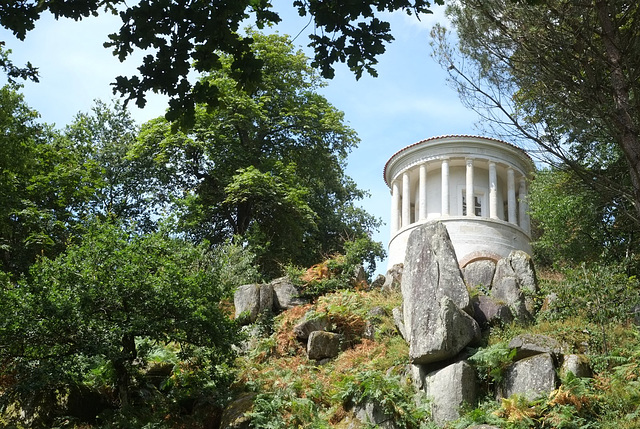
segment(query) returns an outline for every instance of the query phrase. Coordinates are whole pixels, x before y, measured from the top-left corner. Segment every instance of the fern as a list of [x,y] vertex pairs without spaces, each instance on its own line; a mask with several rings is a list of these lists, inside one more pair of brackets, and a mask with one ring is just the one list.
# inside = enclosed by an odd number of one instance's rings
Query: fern
[[478,349],[474,355],[469,358],[469,361],[476,367],[480,380],[486,383],[501,383],[504,370],[513,360],[516,353],[516,349],[510,349],[506,342],[501,342],[488,347]]

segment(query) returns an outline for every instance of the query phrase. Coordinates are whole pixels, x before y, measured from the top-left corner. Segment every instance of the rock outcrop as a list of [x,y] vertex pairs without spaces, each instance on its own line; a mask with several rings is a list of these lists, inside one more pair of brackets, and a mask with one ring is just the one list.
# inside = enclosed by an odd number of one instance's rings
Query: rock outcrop
[[[471,316],[473,309],[467,288],[445,225],[437,222],[423,225],[412,232],[408,241],[401,286],[403,301],[403,322],[395,321],[409,345],[410,360],[413,364],[414,382],[426,392],[433,404],[432,416],[439,425],[459,417],[458,408],[465,401],[471,403],[475,402],[475,371],[467,362],[459,361],[426,375],[427,369],[454,358],[467,346],[479,340],[481,332],[478,324]],[[394,310],[394,316],[397,321],[398,315]]]
[[495,263],[491,260],[479,260],[467,264],[463,271],[464,278],[465,282],[468,287],[479,287],[489,289],[491,288],[496,267]]
[[274,298],[273,304],[276,311],[284,311],[307,303],[306,299],[300,297],[300,291],[287,276],[273,280],[270,284],[273,286]]
[[459,268],[455,253],[446,229],[442,223],[437,222],[424,225],[414,230],[409,237],[405,259],[401,289],[403,297],[403,308],[405,336],[410,346],[410,358],[413,363],[424,364],[452,357],[474,339],[479,332],[476,322],[464,312],[471,312],[470,299]]
[[273,305],[273,289],[270,285],[254,284],[248,284],[239,287],[234,294],[235,318],[241,319],[247,323],[251,323],[255,322],[259,314],[272,309]]
[[460,417],[460,407],[464,404],[474,404],[476,401],[476,375],[473,367],[465,361],[461,361],[429,374],[425,377],[425,391],[427,396],[431,401],[431,408],[432,418],[436,424],[442,425],[447,422],[456,419]]
[[325,331],[313,331],[309,336],[307,346],[307,354],[309,359],[318,360],[334,358],[341,352],[342,335]]
[[525,397],[529,400],[533,400],[543,394],[547,394],[556,388],[557,378],[553,357],[548,353],[542,353],[518,361],[510,365],[505,371],[500,389],[499,396],[508,398],[514,394],[517,394]]
[[456,355],[469,344],[479,339],[481,334],[479,327],[473,318],[456,306],[452,299],[444,295],[437,304],[427,307],[423,313],[415,314],[412,323],[410,338],[410,360],[415,364],[427,364],[447,359]]
[[[432,420],[440,427],[459,417],[461,404],[475,405],[477,382],[475,368],[466,360],[473,352],[469,346],[480,345],[481,331],[497,324],[531,320],[536,309],[533,300],[538,288],[531,258],[523,252],[514,251],[508,257],[495,262],[491,260],[476,260],[461,270],[445,226],[440,222],[419,225],[409,236],[404,264],[395,265],[385,276],[379,276],[369,287],[384,292],[401,291],[403,300],[401,307],[393,309],[393,319],[398,330],[409,345],[410,373],[416,388],[430,399]],[[554,389],[558,382],[556,372],[560,365],[562,374],[570,371],[581,377],[590,373],[584,357],[566,354],[565,347],[553,338],[542,335],[521,335],[512,339],[508,347],[516,350],[514,361],[505,370],[501,381],[494,392],[499,398],[517,394],[533,399]],[[305,303],[295,285],[285,277],[264,285],[244,285],[239,288],[234,298],[237,317],[243,317],[244,323],[255,321],[262,312],[287,310]],[[306,345],[307,357],[321,364],[341,354],[346,340],[327,315],[310,311],[293,326],[293,336]],[[360,404],[349,404],[350,417],[378,427],[394,429],[398,426],[379,404],[369,397]],[[365,341],[376,341],[382,323],[387,323],[388,310],[377,306],[367,313],[358,334]],[[358,288],[365,284],[361,270],[355,270],[351,286]],[[491,428],[486,425],[477,428]]]
[[[524,252],[515,251],[500,261],[482,260],[472,262],[461,272],[445,227],[436,221],[418,227],[409,236],[402,275],[401,288],[403,299],[402,311],[394,310],[396,325],[408,343],[414,385],[427,393],[433,404],[432,414],[436,424],[442,425],[459,417],[459,406],[465,402],[471,404],[475,401],[476,376],[474,368],[464,360],[463,352],[467,346],[477,344],[481,334],[480,329],[517,320],[524,322],[531,320],[535,310],[532,298],[538,290],[531,258]],[[520,336],[509,346],[517,350],[516,362],[509,366],[498,394],[506,396],[516,393],[530,397],[552,390],[557,382],[555,373],[556,365],[561,359],[561,345],[546,336]],[[468,287],[474,290],[474,297],[470,298]]]

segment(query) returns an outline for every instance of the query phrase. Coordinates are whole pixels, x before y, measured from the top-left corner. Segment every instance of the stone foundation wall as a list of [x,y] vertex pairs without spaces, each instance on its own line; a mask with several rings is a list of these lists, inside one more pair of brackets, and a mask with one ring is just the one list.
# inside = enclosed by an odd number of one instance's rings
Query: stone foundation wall
[[[529,254],[533,253],[529,242],[530,238],[523,229],[511,223],[495,219],[483,218],[451,217],[437,220],[446,226],[458,260],[461,268],[474,260],[485,259],[495,260],[506,257],[514,250],[521,250]],[[409,236],[415,229],[432,222],[414,223],[399,231],[391,240],[389,244],[389,250],[388,267],[404,262],[406,248]]]

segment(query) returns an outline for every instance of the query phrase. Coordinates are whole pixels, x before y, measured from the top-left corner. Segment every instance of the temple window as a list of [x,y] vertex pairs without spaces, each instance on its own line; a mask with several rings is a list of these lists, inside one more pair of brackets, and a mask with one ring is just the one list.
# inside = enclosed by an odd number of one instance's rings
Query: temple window
[[[477,217],[482,215],[482,204],[483,196],[479,194],[475,194],[474,197],[474,213]],[[467,211],[466,196],[466,192],[464,189],[462,192],[462,215],[466,217]]]

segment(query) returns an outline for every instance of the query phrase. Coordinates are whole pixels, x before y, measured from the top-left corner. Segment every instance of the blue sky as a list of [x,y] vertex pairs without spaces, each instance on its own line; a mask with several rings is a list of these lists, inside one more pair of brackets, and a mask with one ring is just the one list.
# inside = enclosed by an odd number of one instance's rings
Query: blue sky
[[[387,52],[379,58],[377,79],[364,74],[358,82],[345,65],[337,65],[335,78],[321,92],[333,105],[344,112],[349,125],[356,130],[362,142],[349,156],[347,172],[361,188],[370,191],[371,197],[361,202],[364,208],[385,222],[375,237],[386,245],[389,237],[388,227],[390,198],[389,191],[382,178],[382,169],[390,156],[403,147],[429,137],[447,134],[477,134],[474,124],[477,120],[476,114],[464,107],[459,100],[457,93],[446,85],[446,74],[430,56],[429,31],[435,23],[444,21],[444,7],[434,7],[434,14],[421,17],[420,21],[403,13],[387,14],[395,41],[387,46]],[[27,103],[40,113],[43,121],[62,127],[70,122],[76,113],[89,110],[95,99],[109,100],[113,97],[110,84],[118,74],[131,75],[139,63],[139,55],[122,64],[102,45],[108,34],[119,29],[119,18],[111,16],[91,18],[78,22],[67,20],[55,21],[51,16],[44,16],[22,44],[5,30],[0,30],[0,37],[13,52],[11,58],[18,65],[30,60],[40,71],[40,84],[27,83],[23,90]],[[273,30],[294,36],[304,29],[309,19],[299,17],[290,0],[276,0],[272,2],[284,21]],[[153,95],[148,98],[148,106],[143,110],[132,107],[132,115],[140,123],[163,114],[166,107],[166,99]],[[307,53],[308,34],[314,30],[310,25],[295,40]],[[386,271],[386,262],[382,262],[378,271]]]

